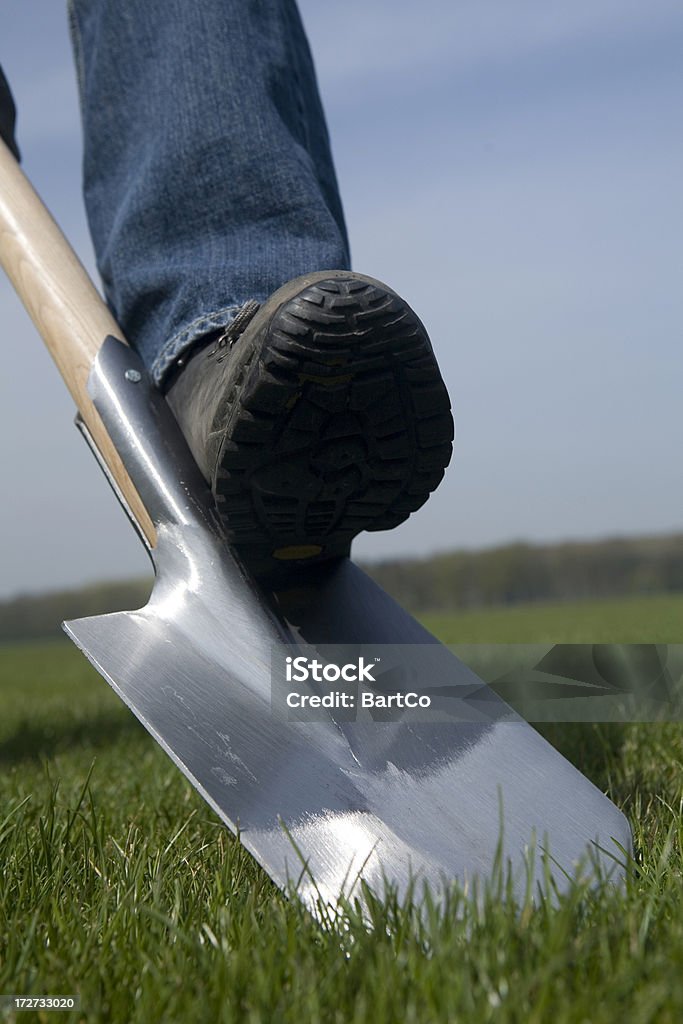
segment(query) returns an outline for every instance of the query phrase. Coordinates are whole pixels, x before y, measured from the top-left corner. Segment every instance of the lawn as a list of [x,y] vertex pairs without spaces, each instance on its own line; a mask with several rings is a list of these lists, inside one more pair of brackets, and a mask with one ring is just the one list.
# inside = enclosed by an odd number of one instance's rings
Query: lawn
[[683,644],[683,595],[661,595],[569,603],[527,604],[500,608],[466,611],[451,614],[433,613],[422,617],[423,623],[445,643],[644,643]]
[[[80,1012],[40,1018],[28,1013],[16,1018],[127,1022],[420,1022],[502,1022],[576,1024],[611,1022],[679,1024],[683,1017],[683,725],[548,726],[545,734],[624,809],[632,822],[639,860],[625,891],[575,889],[554,905],[513,907],[493,885],[478,906],[454,892],[451,903],[418,921],[413,908],[388,901],[373,906],[374,927],[369,929],[350,908],[336,927],[320,927],[302,907],[280,895],[79,653],[65,641],[0,649],[0,993],[81,995]],[[446,642],[682,642],[683,598],[670,596],[628,601],[519,608],[424,618]]]

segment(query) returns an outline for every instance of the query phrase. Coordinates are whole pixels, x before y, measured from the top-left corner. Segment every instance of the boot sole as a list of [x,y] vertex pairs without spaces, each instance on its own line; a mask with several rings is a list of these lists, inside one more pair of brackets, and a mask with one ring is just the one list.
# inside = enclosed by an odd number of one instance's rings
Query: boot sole
[[423,325],[405,301],[380,283],[359,275],[341,274],[315,281],[279,307],[255,341],[240,356],[238,341],[233,358],[243,359],[236,373],[228,420],[211,487],[228,539],[251,568],[263,575],[289,564],[309,564],[347,554],[353,538],[363,530],[386,530],[401,523],[423,505],[442,478],[452,453],[453,427],[449,398]]

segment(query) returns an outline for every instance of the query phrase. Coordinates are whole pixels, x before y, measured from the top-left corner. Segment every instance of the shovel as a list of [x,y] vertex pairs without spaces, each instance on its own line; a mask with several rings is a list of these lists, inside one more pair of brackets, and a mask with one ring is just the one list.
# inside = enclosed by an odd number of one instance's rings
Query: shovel
[[[426,884],[435,892],[457,879],[463,885],[505,863],[518,893],[550,876],[561,890],[585,863],[600,876],[622,877],[632,842],[627,820],[602,793],[346,557],[292,576],[275,592],[255,581],[226,544],[206,485],[165,402],[107,310],[77,258],[4,144],[0,144],[0,259],[63,376],[78,409],[77,424],[152,558],[156,581],[145,608],[65,622],[64,629],[200,793],[277,884],[314,908],[362,892],[361,881],[380,894],[388,883],[401,896]],[[323,701],[313,665],[336,666],[336,677],[352,663],[365,668],[367,682],[353,692],[395,697],[402,710],[363,712]],[[310,674],[302,684],[285,682],[293,665]],[[411,695],[421,703],[415,710],[404,707]]]

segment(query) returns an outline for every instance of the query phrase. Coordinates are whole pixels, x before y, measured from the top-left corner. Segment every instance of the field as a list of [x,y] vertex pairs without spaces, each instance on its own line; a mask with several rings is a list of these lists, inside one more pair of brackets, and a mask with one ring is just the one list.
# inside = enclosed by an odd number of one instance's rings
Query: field
[[[551,726],[545,734],[625,810],[632,823],[638,854],[626,891],[574,889],[556,905],[514,907],[500,897],[504,879],[493,880],[479,905],[455,891],[450,904],[418,921],[412,908],[389,901],[373,906],[374,927],[369,929],[349,907],[335,926],[320,927],[300,906],[281,896],[77,651],[66,642],[0,647],[0,994],[81,994],[81,1012],[38,1018],[29,1012],[16,1019],[133,1022],[389,1022],[518,1022],[524,1024],[680,1023],[683,1017],[683,725]],[[448,616],[424,616],[425,623],[447,642],[683,642],[683,596],[517,608]]]

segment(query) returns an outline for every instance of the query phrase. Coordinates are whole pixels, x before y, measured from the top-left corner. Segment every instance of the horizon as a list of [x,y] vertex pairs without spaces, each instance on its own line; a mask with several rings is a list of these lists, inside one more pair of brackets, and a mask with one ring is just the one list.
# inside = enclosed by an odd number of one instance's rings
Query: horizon
[[[632,544],[666,542],[683,543],[683,531],[677,532],[625,535],[621,534],[596,537],[567,538],[550,541],[532,541],[519,538],[481,547],[458,547],[434,550],[425,554],[400,556],[392,555],[372,559],[364,558],[354,559],[364,570],[373,570],[392,564],[402,564],[423,563],[459,555],[475,556],[517,547],[524,547],[532,549],[556,549],[569,547],[598,546],[620,543]],[[148,572],[139,575],[88,580],[82,583],[36,591],[20,591],[0,596],[0,608],[16,601],[37,599],[82,591],[92,588],[134,585],[155,580],[152,564],[148,560]]]

